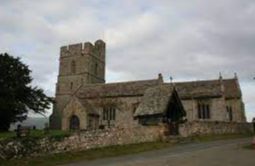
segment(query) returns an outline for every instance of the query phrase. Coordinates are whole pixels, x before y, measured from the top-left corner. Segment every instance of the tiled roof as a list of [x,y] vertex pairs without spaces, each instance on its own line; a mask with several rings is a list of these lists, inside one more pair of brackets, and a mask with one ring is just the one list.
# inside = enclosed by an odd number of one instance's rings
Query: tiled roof
[[91,98],[110,97],[118,97],[137,96],[141,96],[145,93],[143,92],[150,87],[152,87],[157,85],[160,83],[158,79],[155,79],[151,80],[144,80],[140,81],[122,82],[117,83],[97,84],[92,84],[81,87],[77,95],[80,98]]
[[226,98],[240,98],[242,95],[241,90],[239,86],[239,84],[237,80],[238,79],[226,79],[224,80],[223,80],[225,95]]
[[221,85],[221,84],[219,80],[212,80],[210,81],[201,81],[185,82],[175,83],[176,88],[181,99],[191,98],[210,97],[217,97],[222,96]]
[[[139,96],[143,96],[145,92],[148,88],[154,87],[160,84],[170,88],[173,84],[171,83],[163,83],[158,79],[153,79],[151,80],[134,81],[126,82],[122,82],[102,84],[91,84],[85,85],[80,88],[76,94],[80,98],[93,98],[118,97]],[[216,80],[207,80],[187,82],[180,82],[174,83],[176,89],[181,99],[202,98],[206,98],[219,97],[223,96],[223,89],[226,98],[241,98],[241,92],[238,81],[237,79],[222,79],[222,84],[220,79]]]
[[223,95],[223,90],[226,98],[237,98],[241,97],[241,91],[239,87],[238,81],[235,79],[223,79],[222,81],[223,85],[223,89],[221,82],[218,78],[218,80],[205,80],[201,81],[183,82],[175,83],[175,86],[181,99],[197,98],[210,97],[219,97]]
[[165,112],[167,108],[171,95],[173,91],[173,87],[171,87],[167,85],[160,85],[155,87],[149,88],[146,90],[141,102],[136,110],[134,114],[134,116],[139,116],[150,115],[161,114]]

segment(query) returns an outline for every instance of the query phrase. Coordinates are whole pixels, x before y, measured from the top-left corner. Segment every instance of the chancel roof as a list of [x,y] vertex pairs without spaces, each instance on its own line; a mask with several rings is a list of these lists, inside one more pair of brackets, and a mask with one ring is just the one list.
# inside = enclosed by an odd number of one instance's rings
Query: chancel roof
[[241,98],[242,94],[241,91],[240,86],[237,79],[225,79],[224,81],[223,79],[224,88],[225,96],[227,99],[230,98]]
[[179,95],[181,99],[199,98],[214,97],[220,97],[224,94],[226,98],[240,98],[241,96],[241,92],[238,81],[237,79],[221,79],[223,80],[217,79],[219,80],[206,80],[200,81],[184,82],[180,82],[174,83]]
[[175,83],[175,86],[181,99],[199,98],[210,97],[218,97],[222,96],[222,92],[220,80],[211,80],[207,81],[201,81],[185,82]]

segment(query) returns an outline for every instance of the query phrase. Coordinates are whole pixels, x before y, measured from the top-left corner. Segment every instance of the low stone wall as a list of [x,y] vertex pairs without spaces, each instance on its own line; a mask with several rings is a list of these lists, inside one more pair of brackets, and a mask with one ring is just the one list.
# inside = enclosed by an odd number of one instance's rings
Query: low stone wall
[[[5,159],[20,158],[26,156],[35,156],[47,154],[51,154],[77,150],[84,150],[101,147],[115,145],[133,144],[136,143],[149,142],[153,141],[171,139],[171,138],[164,135],[168,133],[168,127],[162,124],[157,126],[138,126],[130,128],[114,128],[102,130],[79,132],[67,137],[62,138],[59,140],[55,138],[46,137],[41,139],[31,138],[27,138],[7,140],[0,140],[0,159]],[[180,125],[180,135],[184,137],[190,136],[212,134],[218,134],[241,133],[252,133],[253,129],[252,124],[246,123],[239,123],[217,122],[189,122]]]
[[83,150],[113,145],[119,145],[130,144],[155,141],[160,139],[163,132],[163,126],[152,126],[146,127],[142,126],[138,126],[133,128],[113,128],[104,130],[100,130],[83,132],[76,133],[68,137],[63,138],[63,140],[58,140],[46,137],[42,139],[37,140],[32,138],[21,139],[17,139],[8,141],[0,141],[0,159],[4,159],[19,158],[26,156],[36,156],[46,154],[60,153],[75,150]]
[[103,130],[98,130],[86,132],[83,132],[75,134],[67,138],[60,142],[55,142],[53,146],[54,150],[50,152],[56,153],[65,151],[76,150],[84,150],[94,148],[102,147],[112,145],[118,145],[131,144],[145,142],[149,142],[157,140],[161,139],[160,138],[161,127],[159,126],[155,126],[147,127],[139,126],[141,127],[129,128],[114,128]]
[[246,123],[226,122],[215,122],[217,121],[211,122],[193,121],[191,122],[186,122],[186,123],[179,125],[180,129],[179,131],[181,136],[185,137],[190,136],[200,135],[219,134],[233,134],[252,133],[253,131],[253,127],[251,123]]

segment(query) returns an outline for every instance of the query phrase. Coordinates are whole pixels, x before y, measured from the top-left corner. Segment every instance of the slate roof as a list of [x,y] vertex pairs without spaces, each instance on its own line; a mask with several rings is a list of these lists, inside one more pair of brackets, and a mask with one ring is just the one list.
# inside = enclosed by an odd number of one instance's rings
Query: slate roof
[[181,99],[199,98],[208,97],[218,97],[222,96],[222,93],[220,80],[209,80],[204,81],[200,81],[184,82],[175,83],[175,86]]
[[171,87],[167,85],[158,85],[158,86],[150,88],[148,88],[145,92],[141,102],[136,110],[134,114],[134,116],[153,115],[157,114],[161,114],[165,112],[167,108],[171,95],[173,91],[173,87]]
[[[183,82],[179,82],[175,83],[175,86],[181,99],[199,98],[208,97],[221,97],[223,94],[223,90],[221,86],[221,82],[218,78],[218,80],[205,80],[201,81]],[[241,91],[237,79],[223,79],[222,81],[224,89],[224,94],[226,98],[240,98],[241,96]]]
[[[169,88],[174,84],[168,83],[163,83],[158,79],[153,79],[151,80],[144,80],[138,81],[122,82],[102,84],[88,84],[83,86],[79,88],[78,92],[76,93],[77,97],[82,98],[97,98],[118,97],[141,96],[143,96],[146,90],[149,88],[157,86],[161,84]],[[218,79],[216,80],[206,80],[198,81],[184,82],[180,82],[174,83],[176,89],[181,99],[201,98],[205,98],[220,97],[224,94],[227,99],[232,98],[239,98],[242,96],[239,84],[237,79],[223,79],[222,81],[224,89],[222,86],[221,81]]]
[[227,79],[223,80],[225,95],[225,96],[227,99],[232,98],[241,98],[242,96],[242,95],[239,83],[238,83],[237,79]]
[[161,82],[157,79],[154,79],[150,80],[135,81],[127,82],[112,83],[102,84],[92,84],[86,85],[80,88],[77,94],[78,97],[81,98],[92,98],[111,97],[120,97],[137,96],[141,96],[144,94],[145,90],[151,87],[158,85]]

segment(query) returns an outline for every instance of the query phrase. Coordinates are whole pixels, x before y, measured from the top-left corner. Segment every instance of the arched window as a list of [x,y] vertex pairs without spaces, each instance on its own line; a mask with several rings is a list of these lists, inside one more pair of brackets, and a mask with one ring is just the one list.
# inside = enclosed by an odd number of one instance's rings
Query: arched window
[[80,124],[79,119],[76,115],[72,115],[70,118],[70,129],[72,130],[76,130],[80,129]]
[[229,121],[232,121],[233,120],[233,116],[232,107],[231,106],[227,106],[226,108],[227,110]]
[[98,65],[99,64],[95,63],[94,74],[97,75],[98,73]]
[[70,84],[70,88],[72,91],[73,87],[73,82],[71,82]]
[[72,74],[76,73],[76,65],[75,61],[72,61],[71,64],[71,73],[74,73]]

